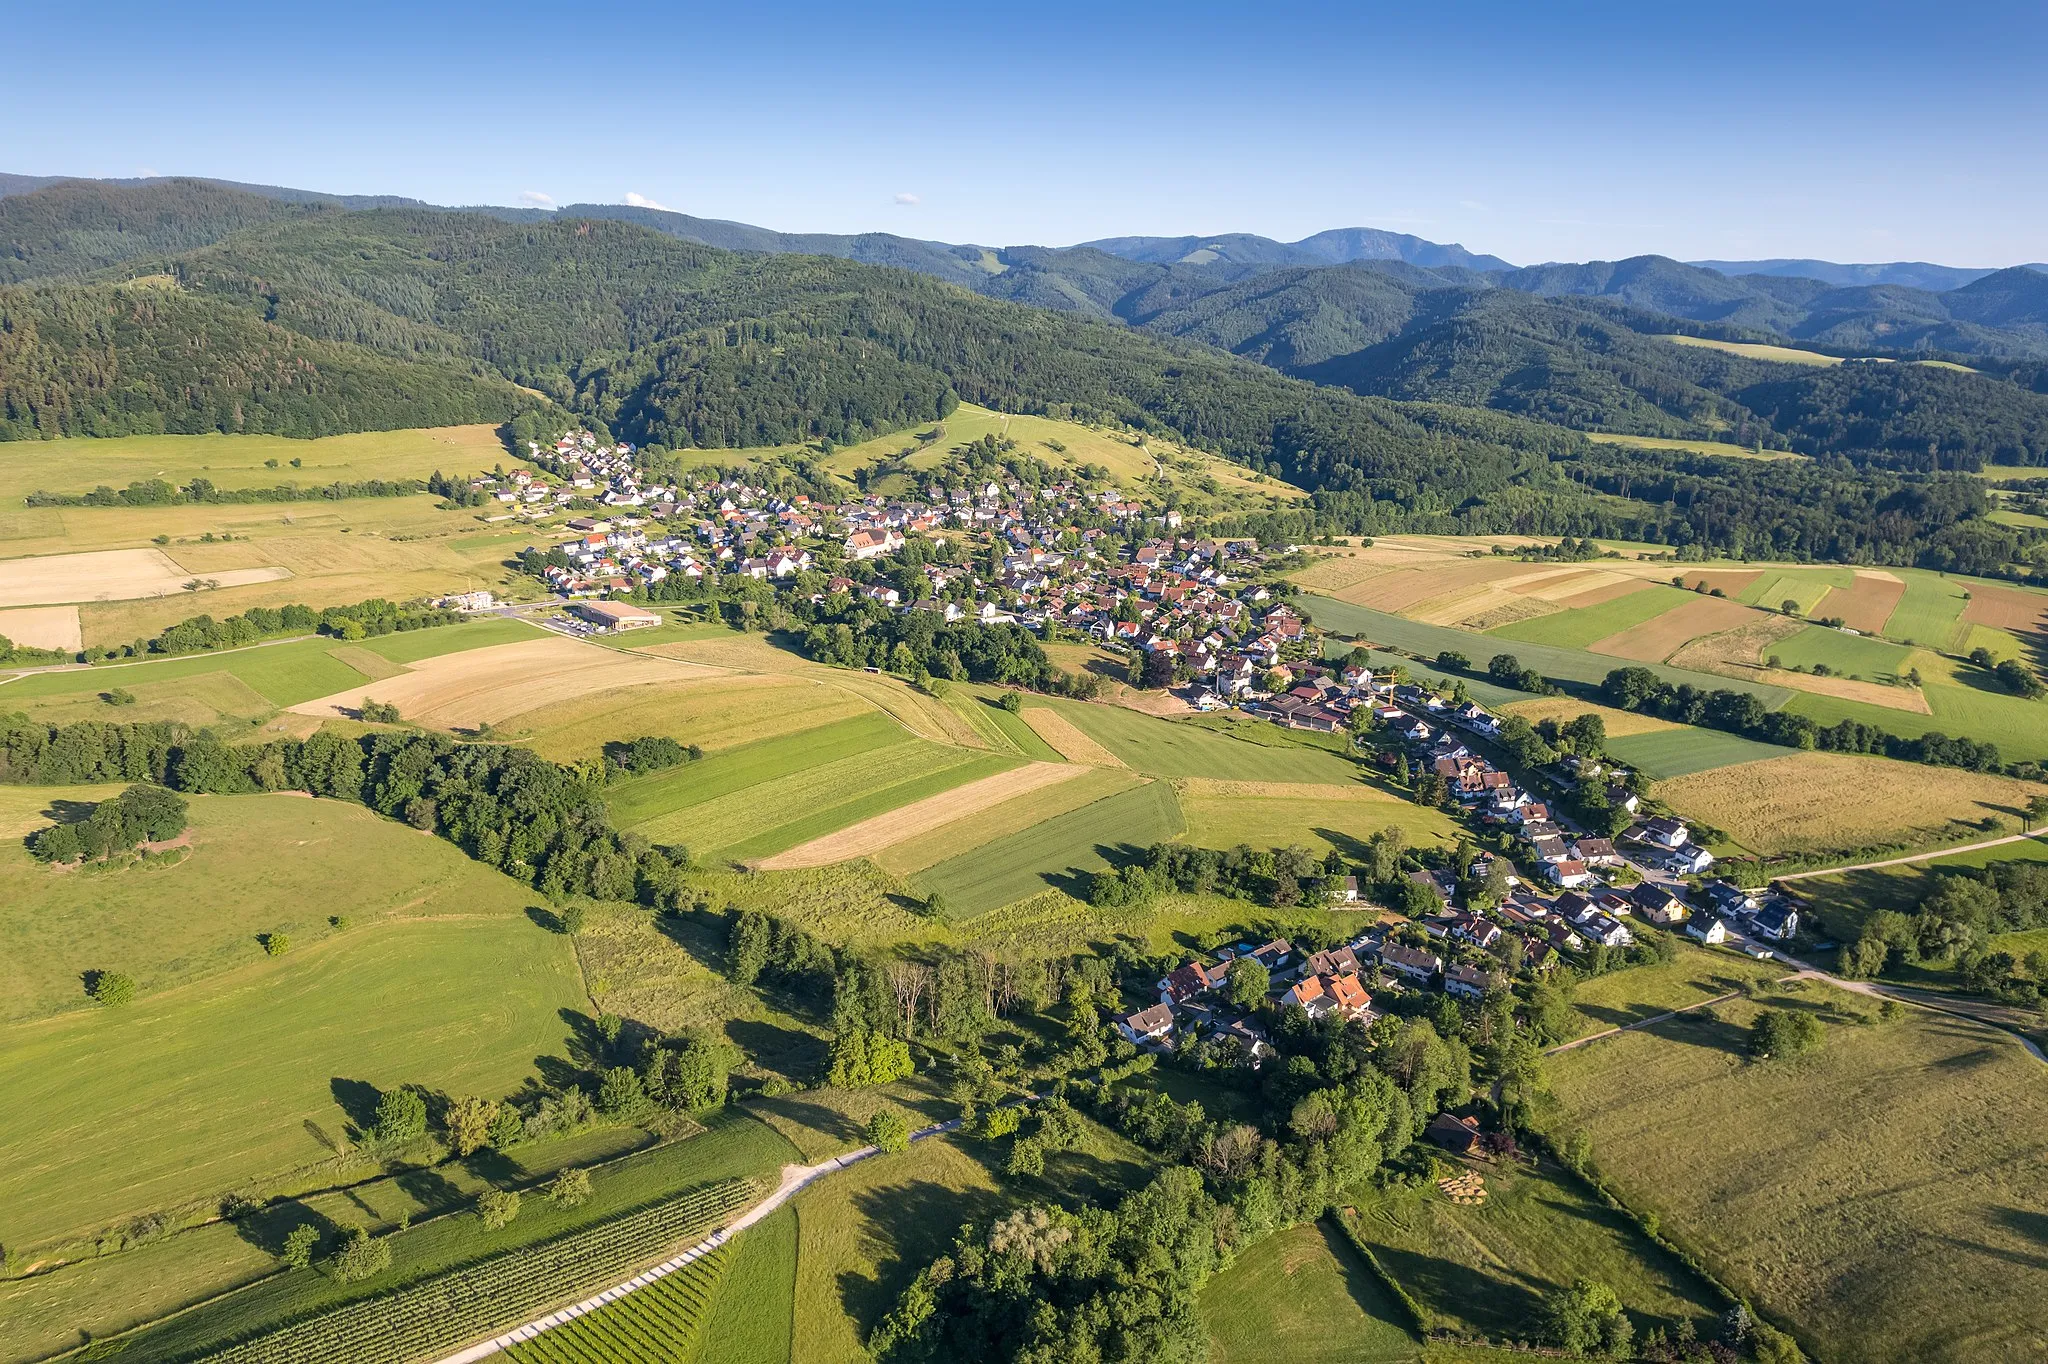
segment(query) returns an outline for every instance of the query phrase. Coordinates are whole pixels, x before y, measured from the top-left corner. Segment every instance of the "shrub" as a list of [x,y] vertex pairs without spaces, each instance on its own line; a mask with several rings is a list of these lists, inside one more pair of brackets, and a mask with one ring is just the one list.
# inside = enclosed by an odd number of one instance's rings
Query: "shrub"
[[132,978],[119,972],[98,971],[93,973],[87,985],[87,994],[102,1006],[113,1007],[124,1005],[132,1001],[136,993],[136,984]]
[[566,906],[555,914],[555,921],[559,931],[566,935],[573,936],[579,934],[585,926],[587,918],[587,909],[581,903],[573,903]]
[[1782,1009],[1766,1009],[1760,1013],[1752,1025],[1749,1045],[1752,1056],[1760,1060],[1792,1057],[1809,1052],[1818,1047],[1822,1039],[1822,1024],[1814,1015],[1801,1011]]
[[301,1223],[288,1233],[283,1243],[282,1258],[291,1268],[304,1269],[311,1265],[320,1237],[319,1228],[311,1223]]
[[360,718],[367,723],[397,724],[401,722],[401,713],[395,704],[375,701],[366,698],[362,703],[360,709]]
[[281,956],[290,948],[290,936],[282,932],[273,931],[258,936],[264,952],[271,957]]
[[480,1194],[477,1199],[477,1208],[480,1219],[487,1228],[494,1230],[501,1229],[514,1221],[520,1212],[521,1198],[516,1191],[489,1189]]
[[385,1091],[380,1097],[374,1118],[373,1135],[378,1144],[400,1146],[419,1139],[425,1135],[427,1123],[427,1109],[424,1097],[411,1087]]
[[376,1276],[390,1267],[391,1251],[387,1241],[372,1237],[366,1229],[358,1227],[351,1230],[342,1246],[331,1259],[335,1276],[343,1282],[359,1282]]
[[867,1134],[869,1142],[885,1153],[895,1153],[905,1151],[909,1145],[910,1130],[908,1121],[899,1110],[891,1108],[876,1113],[867,1124]]

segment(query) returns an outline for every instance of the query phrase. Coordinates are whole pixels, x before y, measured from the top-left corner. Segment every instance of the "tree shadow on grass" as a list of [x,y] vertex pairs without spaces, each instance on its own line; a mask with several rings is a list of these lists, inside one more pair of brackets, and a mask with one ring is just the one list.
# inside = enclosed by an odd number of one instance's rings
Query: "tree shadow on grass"
[[908,1183],[867,1190],[854,1195],[852,1203],[861,1220],[862,1239],[878,1246],[874,1276],[848,1270],[837,1277],[841,1305],[865,1339],[924,1265],[949,1250],[963,1223],[983,1221],[999,1212],[1003,1201],[996,1191],[954,1189],[930,1180],[913,1180]]
[[866,1139],[863,1130],[845,1115],[814,1100],[792,1095],[749,1100],[749,1107],[777,1115],[789,1122],[822,1134],[835,1141],[855,1145],[864,1143]]
[[438,1212],[468,1201],[467,1195],[444,1175],[434,1169],[420,1168],[405,1171],[394,1177],[393,1184],[428,1212]]
[[287,1236],[301,1225],[314,1225],[324,1244],[338,1234],[339,1228],[325,1215],[294,1199],[279,1199],[261,1208],[234,1218],[233,1225],[237,1234],[243,1241],[268,1255],[283,1256]]
[[1373,1250],[1391,1277],[1434,1314],[1486,1334],[1523,1333],[1536,1320],[1542,1309],[1541,1295],[1516,1276],[1471,1266],[1411,1250],[1378,1245]]
[[726,969],[726,944],[729,932],[726,916],[706,908],[694,908],[662,914],[655,921],[658,931],[695,960],[710,969],[722,972]]
[[97,803],[64,799],[54,799],[40,812],[42,817],[56,823],[63,824],[79,823],[89,818]]
[[378,1104],[382,1097],[382,1091],[366,1081],[335,1077],[330,1080],[330,1092],[334,1101],[358,1136],[368,1133],[374,1128]]
[[750,1064],[772,1072],[796,1084],[808,1084],[824,1071],[828,1060],[828,1048],[822,1040],[805,1031],[764,1021],[735,1019],[727,1022],[724,1029],[727,1039],[737,1046]]

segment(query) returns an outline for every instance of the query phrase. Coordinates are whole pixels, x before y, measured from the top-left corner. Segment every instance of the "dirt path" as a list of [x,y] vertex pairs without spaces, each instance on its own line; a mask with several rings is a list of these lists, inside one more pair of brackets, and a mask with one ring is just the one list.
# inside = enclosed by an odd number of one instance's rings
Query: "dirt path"
[[1597,1041],[1653,1025],[1683,1014],[1741,997],[1742,991],[1732,991],[1725,994],[1701,1001],[1643,1019],[1636,1022],[1611,1028],[1546,1049],[1544,1055],[1555,1055]]
[[2037,838],[2037,833],[2029,832],[1966,844],[1936,849],[1926,852],[1883,860],[1786,874],[1772,877],[1773,881],[1794,881],[1856,871],[1870,870],[1914,863]]
[[[747,1228],[766,1218],[811,1183],[880,1153],[877,1147],[868,1145],[810,1166],[785,1165],[776,1189],[757,1204],[686,1251],[600,1293],[483,1342],[437,1360],[434,1364],[473,1364],[598,1309],[713,1252]],[[924,1128],[910,1134],[913,1142],[959,1129],[962,1120],[957,1119]]]
[[784,870],[817,867],[873,854],[900,842],[983,811],[1019,795],[1080,776],[1091,769],[1082,765],[1038,762],[996,774],[914,802],[812,840],[755,864],[759,870]]

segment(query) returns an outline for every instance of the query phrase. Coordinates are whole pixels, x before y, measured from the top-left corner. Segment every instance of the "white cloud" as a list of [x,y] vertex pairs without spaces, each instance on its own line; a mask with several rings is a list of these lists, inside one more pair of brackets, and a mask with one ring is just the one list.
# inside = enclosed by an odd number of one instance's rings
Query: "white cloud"
[[523,203],[537,207],[551,209],[557,205],[553,197],[543,192],[535,190],[527,190],[520,193],[519,198]]
[[629,206],[639,207],[663,211],[671,211],[663,205],[636,192],[628,192],[625,197],[625,203]]
[[921,196],[915,193],[905,192],[899,192],[893,196],[894,203],[903,206],[918,206],[921,202]]
[[1490,206],[1483,202],[1475,200],[1466,199],[1459,202],[1460,207],[1473,211],[1490,212]]
[[162,173],[157,169],[150,167],[142,167],[137,172],[138,178],[160,178]]

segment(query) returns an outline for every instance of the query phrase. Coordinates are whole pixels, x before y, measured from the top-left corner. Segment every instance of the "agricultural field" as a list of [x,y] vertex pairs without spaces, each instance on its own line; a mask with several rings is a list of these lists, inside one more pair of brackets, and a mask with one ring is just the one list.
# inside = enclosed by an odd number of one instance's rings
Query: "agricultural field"
[[1026,831],[1042,823],[1143,784],[1147,780],[1124,771],[1109,769],[1084,769],[1075,776],[1011,798],[992,807],[892,843],[870,855],[873,864],[887,874],[906,878],[948,859]]
[[1783,757],[1792,750],[1721,731],[1688,727],[1640,733],[1612,740],[1606,746],[1616,759],[1655,780],[1665,780],[1703,771]]
[[1309,1364],[1409,1364],[1422,1358],[1421,1344],[1405,1323],[1403,1310],[1341,1231],[1327,1220],[1278,1233],[1259,1243],[1209,1280],[1201,1304],[1216,1364],[1264,1364],[1279,1358]]
[[1358,770],[1353,763],[1330,752],[1291,743],[1280,746],[1247,742],[1194,722],[1162,720],[1117,707],[1056,700],[1045,705],[1125,766],[1142,774],[1167,778],[1196,777],[1222,780],[1345,783],[1354,779]]
[[1677,449],[1688,453],[1720,457],[1775,460],[1804,458],[1796,452],[1778,449],[1756,449],[1719,441],[1635,435],[1603,432],[1583,432],[1587,439],[1600,443],[1648,449]]
[[927,834],[951,835],[955,824],[1084,774],[1085,769],[1071,764],[1036,763],[1004,770],[874,816],[759,861],[761,871],[823,866],[877,853]]
[[1103,869],[1108,865],[1103,850],[1144,847],[1180,836],[1185,825],[1171,783],[1156,780],[1071,811],[934,864],[915,875],[914,883],[924,895],[941,894],[952,917],[969,918],[1055,889],[1085,897],[1085,887],[1075,874]]
[[[496,465],[530,467],[508,457],[507,448],[490,424],[347,434],[310,440],[260,435],[147,435],[107,438],[82,437],[12,444],[0,472],[0,503],[16,505],[36,490],[82,495],[103,484],[119,489],[132,482],[160,479],[182,486],[202,476],[223,490],[377,480],[424,479],[437,469],[452,475],[486,472]],[[71,513],[98,509],[67,508]]]
[[502,1352],[518,1364],[636,1364],[695,1360],[706,1344],[705,1325],[711,1309],[725,1285],[734,1253],[727,1247],[721,1247],[614,1302]]
[[[160,549],[98,551],[0,560],[0,608],[151,598],[178,597],[197,600],[197,591],[185,585],[199,579]],[[211,572],[205,578],[222,589],[271,582],[290,576],[283,568],[259,567]]]
[[2041,1227],[2048,1219],[2048,1096],[2039,1065],[2014,1040],[1957,1019],[1913,1009],[1893,1023],[1876,1019],[1875,1002],[1809,982],[1806,988],[1759,1001],[1817,1013],[1824,1021],[1823,1049],[1812,1057],[1761,1065],[1745,1059],[1746,1030],[1760,1003],[1735,1000],[1562,1054],[1550,1067],[1560,1125],[1586,1132],[1598,1170],[1631,1205],[1657,1216],[1666,1230],[1826,1364],[1887,1358],[1965,1364],[2040,1356],[2048,1347],[2048,1324],[2037,1288]]
[[1715,350],[1751,359],[1819,367],[1833,367],[1844,363],[1843,358],[1806,350],[1766,344],[1733,342],[1685,335],[1666,335],[1658,338],[1678,345]]
[[1999,776],[1903,763],[1877,757],[1823,752],[1804,752],[1697,772],[1660,783],[1655,795],[1681,814],[1720,829],[1741,849],[1765,855],[1790,851],[1848,850],[1890,844],[1920,844],[1970,836],[1990,816],[2016,827],[2031,796],[2048,794],[2048,788]]
[[1531,1337],[1540,1334],[1542,1295],[1587,1276],[1613,1286],[1640,1330],[1659,1324],[1670,1330],[1687,1319],[1704,1328],[1723,1305],[1712,1287],[1645,1236],[1626,1216],[1608,1207],[1578,1179],[1546,1158],[1535,1163],[1497,1162],[1474,1164],[1484,1181],[1486,1200],[1479,1205],[1454,1204],[1434,1186],[1355,1191],[1357,1214],[1346,1222],[1383,1268],[1429,1315],[1429,1325],[1468,1335]]
[[1224,850],[1242,843],[1259,849],[1300,844],[1320,855],[1334,849],[1354,857],[1371,834],[1388,827],[1400,828],[1409,847],[1450,846],[1456,843],[1460,828],[1444,813],[1371,786],[1300,783],[1229,782],[1195,778],[1180,782],[1179,800],[1187,821],[1186,842]]
[[1487,633],[1503,639],[1534,642],[1568,648],[1587,648],[1602,640],[1641,625],[1679,607],[1693,603],[1693,595],[1672,587],[1646,585],[1596,604],[1500,626]]
[[1540,698],[1511,702],[1499,708],[1502,713],[1520,716],[1533,725],[1551,719],[1562,725],[1582,715],[1591,714],[1599,716],[1610,739],[1680,729],[1680,725],[1657,717],[1604,706],[1570,697]]
[[746,1231],[731,1247],[729,1267],[704,1318],[698,1340],[717,1343],[716,1354],[696,1356],[720,1364],[790,1364],[795,1311],[795,1279],[798,1233],[796,1208],[784,1207]]

